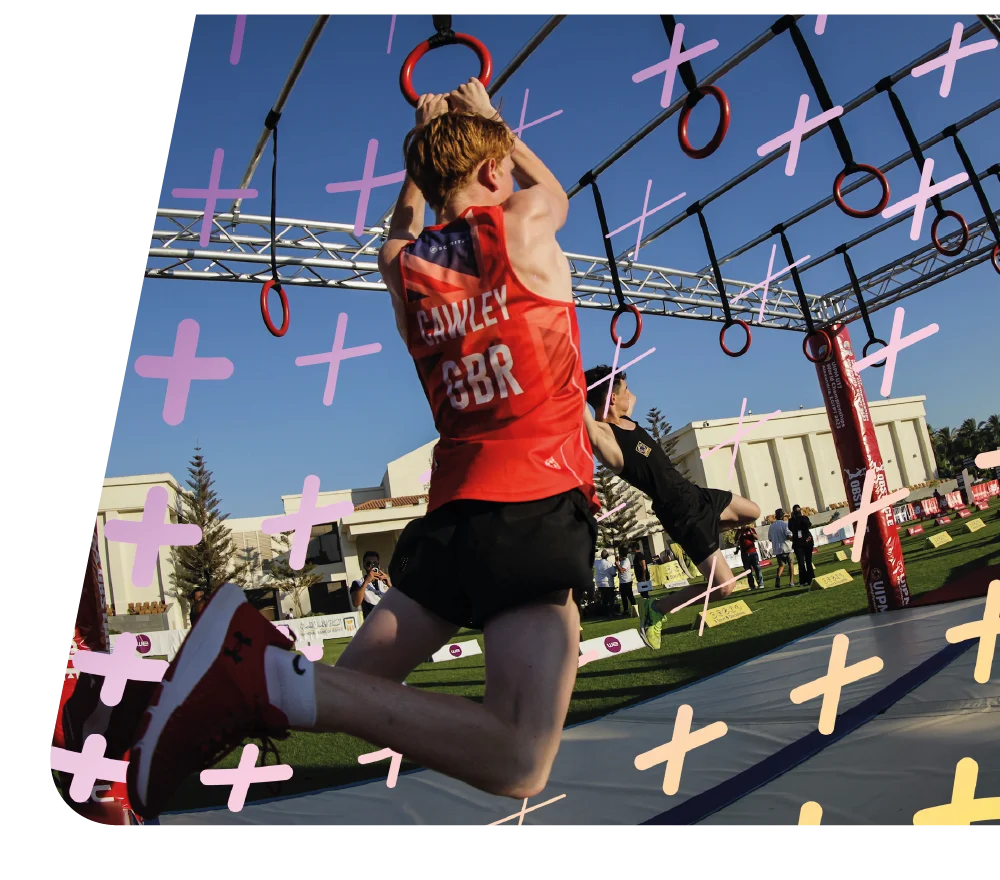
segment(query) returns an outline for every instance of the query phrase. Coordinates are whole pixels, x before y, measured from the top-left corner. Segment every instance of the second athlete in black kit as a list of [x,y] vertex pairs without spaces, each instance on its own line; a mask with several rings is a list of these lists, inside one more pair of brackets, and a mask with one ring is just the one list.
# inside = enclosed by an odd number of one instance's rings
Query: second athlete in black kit
[[[687,553],[707,579],[715,564],[714,583],[719,584],[732,580],[733,575],[720,550],[719,532],[755,522],[761,511],[754,502],[728,491],[700,487],[683,477],[657,442],[630,417],[637,399],[628,389],[624,372],[615,373],[611,389],[605,382],[588,392],[588,403],[595,409],[595,418],[585,420],[595,454],[602,463],[622,479],[650,497],[654,512],[666,531]],[[649,647],[659,648],[661,622],[664,615],[704,590],[702,586],[694,585],[652,602],[640,602],[640,633]],[[586,371],[587,387],[593,386],[611,373],[611,366],[601,365]],[[732,592],[731,584],[713,593],[713,598],[724,598]]]

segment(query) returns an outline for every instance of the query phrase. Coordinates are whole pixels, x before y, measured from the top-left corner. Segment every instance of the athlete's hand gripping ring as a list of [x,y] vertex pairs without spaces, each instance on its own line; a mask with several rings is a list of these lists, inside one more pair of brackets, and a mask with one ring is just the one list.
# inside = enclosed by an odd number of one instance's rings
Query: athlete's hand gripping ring
[[[842,211],[852,217],[862,219],[874,217],[882,211],[887,206],[890,196],[890,188],[885,174],[875,166],[857,163],[852,166],[845,167],[836,178],[833,189],[835,202]],[[841,192],[841,188],[847,175],[858,172],[866,172],[875,177],[882,189],[882,196],[879,202],[874,208],[866,210],[854,209],[847,205]]]
[[[747,352],[751,345],[752,338],[751,329],[747,322],[737,319],[731,319],[724,324],[721,330],[719,338],[721,348],[726,355],[736,358],[741,356]],[[744,345],[739,349],[734,351],[728,348],[725,342],[725,338],[727,330],[732,327],[738,325],[745,331],[746,337]]]
[[705,96],[711,96],[715,98],[719,106],[720,117],[716,131],[710,141],[702,148],[695,149],[690,142],[688,132],[688,126],[690,115],[696,104],[689,94],[680,114],[678,126],[678,137],[682,151],[691,158],[702,159],[712,155],[722,143],[728,131],[730,123],[730,103],[725,93],[719,88],[713,85],[699,87],[698,91]]
[[[633,304],[626,304],[619,307],[614,314],[611,322],[610,329],[612,341],[623,348],[630,348],[637,342],[641,334],[642,328],[642,317],[638,308]],[[617,333],[617,324],[620,317],[627,312],[631,312],[634,316],[636,321],[636,327],[633,336],[626,342],[621,340]]]
[[[265,325],[270,333],[276,337],[283,337],[288,330],[290,319],[290,313],[288,300],[282,286],[272,278],[263,285],[260,296],[260,304],[261,312]],[[280,298],[282,310],[282,323],[279,329],[274,324],[269,313],[268,300],[268,295],[273,286],[275,288]]]
[[488,87],[492,74],[492,56],[483,42],[469,35],[461,33],[455,33],[439,39],[435,39],[432,46],[432,38],[417,45],[405,59],[401,68],[399,81],[402,94],[412,106],[417,106],[419,97],[412,84],[412,74],[417,63],[427,52],[445,45],[458,44],[467,46],[475,52],[480,62],[480,71],[478,78],[484,87]]
[[[803,341],[803,351],[807,359],[812,363],[821,363],[826,361],[831,357],[833,350],[832,341],[829,335],[825,330],[818,328],[814,328],[813,331],[807,334]],[[809,342],[817,338],[821,340],[819,355],[813,355],[810,350]]]
[[[969,229],[967,223],[961,214],[952,210],[945,210],[936,216],[931,226],[931,235],[935,247],[941,255],[948,257],[954,257],[960,254],[965,248],[969,239]],[[944,247],[938,237],[938,228],[940,221],[947,217],[952,217],[959,222],[961,229],[960,239],[956,246],[950,249]]]

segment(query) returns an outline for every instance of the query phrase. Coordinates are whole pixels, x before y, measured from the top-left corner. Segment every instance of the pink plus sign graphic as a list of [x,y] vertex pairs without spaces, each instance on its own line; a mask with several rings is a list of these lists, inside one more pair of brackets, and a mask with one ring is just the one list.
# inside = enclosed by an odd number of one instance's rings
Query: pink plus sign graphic
[[814,30],[815,35],[823,35],[825,31],[828,15],[817,15]]
[[671,199],[648,211],[647,212],[648,201],[653,180],[649,179],[647,185],[642,212],[640,216],[607,234],[605,238],[610,238],[619,232],[637,223],[639,226],[636,244],[632,259],[637,261],[644,225],[645,219],[682,198],[686,195],[686,192],[682,192]]
[[384,749],[359,756],[357,760],[361,764],[366,764],[375,762],[386,759],[391,759],[386,784],[388,788],[394,788],[397,781],[400,764],[403,755],[388,748]]
[[135,544],[135,553],[131,575],[132,583],[137,587],[149,587],[154,575],[160,546],[194,546],[202,540],[202,532],[199,526],[192,524],[176,524],[164,521],[167,511],[167,490],[162,486],[153,486],[147,491],[141,522],[118,519],[108,520],[105,526],[105,536],[109,541]]
[[270,535],[293,532],[289,562],[293,570],[300,570],[305,562],[307,548],[313,525],[331,523],[351,514],[355,508],[350,501],[339,502],[317,508],[316,504],[321,479],[315,475],[308,475],[304,481],[299,510],[295,513],[267,519],[262,522],[261,531]]
[[786,176],[793,176],[797,165],[802,139],[809,132],[825,125],[831,120],[843,115],[843,107],[839,105],[812,118],[807,120],[807,113],[810,97],[806,94],[801,94],[795,120],[792,128],[757,148],[757,154],[762,157],[780,148],[785,144],[789,144],[789,150],[786,161],[785,172]]
[[394,30],[396,19],[396,15],[392,15],[391,19],[388,42],[387,49],[387,55],[391,53],[391,49]]
[[934,196],[946,190],[954,187],[968,180],[968,174],[963,172],[948,178],[940,183],[931,185],[931,179],[935,160],[928,158],[923,165],[919,187],[916,194],[887,207],[882,213],[883,218],[889,219],[912,208],[914,212],[910,235],[911,240],[917,241],[920,237],[927,202]]
[[747,435],[781,412],[780,408],[757,421],[752,427],[743,428],[743,419],[746,408],[747,398],[743,398],[742,406],[736,433],[732,436],[700,456],[703,460],[715,453],[729,443],[733,443],[732,459],[729,474],[731,479],[734,470],[740,438]]
[[655,352],[655,347],[650,349],[641,355],[618,368],[618,360],[621,344],[621,340],[619,337],[616,347],[612,368],[612,372],[606,377],[600,380],[587,388],[588,391],[605,382],[609,382],[609,392],[606,396],[604,412],[602,418],[606,418],[610,403],[610,391],[613,387],[613,378],[619,372],[623,372],[633,364]]
[[256,189],[220,189],[219,184],[225,151],[221,148],[217,148],[214,153],[208,189],[175,188],[170,192],[174,198],[182,198],[205,199],[205,211],[203,217],[199,241],[200,247],[206,247],[209,243],[217,200],[221,197],[225,199],[244,199],[257,197],[258,193]]
[[364,224],[369,200],[372,189],[378,187],[402,182],[405,177],[405,170],[390,174],[375,177],[374,170],[379,142],[375,139],[369,139],[362,179],[353,181],[326,184],[327,193],[336,193],[354,191],[359,192],[359,199],[355,218],[354,233],[357,237],[364,233]]
[[420,483],[425,483],[430,481],[432,473],[432,469],[428,469],[428,470],[419,475],[418,479]]
[[844,526],[852,523],[856,524],[855,539],[852,545],[852,561],[859,564],[862,554],[862,550],[867,534],[867,522],[869,515],[876,514],[881,510],[897,503],[909,495],[909,488],[904,488],[887,495],[876,501],[872,501],[872,494],[874,489],[876,476],[875,469],[867,469],[865,479],[857,510],[838,519],[823,528],[825,534],[830,535],[840,531]]
[[375,343],[344,349],[344,343],[349,315],[340,312],[338,319],[332,351],[317,354],[297,357],[295,361],[297,366],[315,365],[325,363],[329,363],[327,379],[323,400],[324,405],[330,406],[333,401],[341,361],[351,358],[377,353],[382,350],[380,343]]
[[203,785],[227,785],[232,787],[228,801],[228,809],[233,812],[240,812],[244,805],[249,786],[254,783],[263,782],[284,781],[292,778],[293,770],[291,766],[283,764],[257,768],[256,763],[259,753],[259,747],[254,744],[249,744],[243,747],[238,767],[234,769],[206,769],[201,772],[200,779]]
[[905,311],[903,307],[897,307],[894,313],[893,324],[889,342],[885,347],[862,359],[855,361],[854,368],[859,375],[863,369],[880,362],[885,358],[885,366],[880,391],[883,396],[888,396],[891,392],[897,356],[901,350],[927,338],[938,332],[939,327],[936,323],[932,323],[917,331],[904,337],[902,331]]
[[596,660],[600,659],[601,655],[600,651],[596,649],[581,654],[578,660],[578,669],[585,665]]
[[144,658],[136,655],[137,637],[130,633],[122,633],[118,637],[110,654],[92,651],[78,651],[74,656],[74,667],[83,672],[105,677],[100,694],[101,701],[108,706],[117,706],[121,699],[128,679],[139,681],[152,682],[161,681],[169,665],[167,661]]
[[105,757],[106,739],[99,734],[90,734],[85,741],[82,752],[79,753],[51,746],[50,757],[50,765],[53,770],[73,774],[73,778],[68,791],[73,802],[81,803],[89,799],[97,779],[115,782],[126,782],[127,761],[109,759]]
[[683,62],[692,60],[717,48],[719,44],[717,40],[712,39],[687,50],[681,51],[685,29],[683,24],[677,24],[675,30],[669,55],[667,59],[657,64],[639,71],[632,76],[633,83],[638,83],[662,73],[664,74],[664,82],[661,97],[661,108],[669,108],[672,98],[672,91],[678,66]]
[[524,98],[518,127],[514,131],[514,135],[523,139],[522,132],[527,129],[554,118],[563,113],[562,109],[535,120],[529,123],[525,123],[525,118],[528,101],[529,90],[525,89]]
[[776,245],[772,245],[772,249],[765,281],[750,288],[731,300],[731,304],[734,304],[751,293],[763,287],[763,292],[758,317],[758,322],[762,322],[770,282],[779,278],[793,268],[803,263],[809,259],[811,255],[807,255],[796,261],[791,266],[787,266],[778,272],[772,274],[773,266],[776,253]]
[[603,514],[595,519],[595,522],[599,522],[626,506],[628,502],[622,502],[621,504]]
[[230,65],[238,65],[240,60],[244,35],[247,15],[237,15],[235,24],[230,56]]
[[226,380],[233,374],[233,363],[226,357],[197,357],[196,353],[200,331],[199,322],[189,318],[180,322],[177,329],[173,356],[141,355],[136,361],[133,368],[140,377],[168,380],[162,415],[167,425],[176,426],[183,421],[192,380]]
[[954,26],[950,44],[948,49],[942,56],[915,67],[911,71],[912,77],[920,77],[939,68],[943,68],[943,74],[939,93],[942,98],[947,98],[950,92],[957,62],[963,58],[985,51],[997,48],[998,41],[992,38],[973,43],[963,48],[961,46],[965,26],[960,22],[956,22]]
[[748,576],[752,570],[748,569],[741,574],[730,579],[720,584],[713,586],[716,563],[716,559],[713,557],[710,575],[705,592],[689,599],[688,601],[672,609],[670,613],[675,613],[693,603],[704,597],[704,608],[699,629],[699,638],[702,634],[707,616],[707,610],[710,594],[716,590],[720,590],[724,587],[741,579]]
[[[322,644],[316,645],[308,643],[300,644],[296,644],[295,648],[305,656],[310,662],[315,662],[323,658],[324,648]],[[290,640],[295,641],[295,638],[290,628],[285,625],[278,625],[277,629]]]

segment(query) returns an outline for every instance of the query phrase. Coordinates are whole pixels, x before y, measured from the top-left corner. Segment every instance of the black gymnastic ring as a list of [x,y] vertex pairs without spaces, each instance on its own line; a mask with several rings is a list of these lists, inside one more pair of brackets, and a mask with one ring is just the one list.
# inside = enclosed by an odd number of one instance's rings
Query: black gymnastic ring
[[996,271],[1000,274],[1000,242],[994,246],[992,253],[992,263]]
[[[832,340],[826,330],[819,328],[814,328],[811,332],[807,333],[803,341],[803,351],[807,360],[815,364],[826,362],[831,356],[833,352],[833,347]],[[817,357],[813,357],[809,350],[809,343],[815,336],[820,336],[825,340],[827,350],[825,355]]]
[[[888,343],[884,340],[876,337],[872,337],[866,342],[863,348],[863,358],[868,358],[868,350],[871,345],[877,343],[881,344],[884,347],[888,347]],[[887,362],[887,359],[883,359],[881,363],[873,363],[870,365],[874,368],[884,368]]]
[[[630,348],[637,342],[641,334],[642,328],[642,318],[641,313],[635,304],[626,304],[619,307],[614,314],[611,322],[610,329],[612,340],[616,345],[620,344],[621,348]],[[636,322],[636,328],[634,334],[628,342],[621,341],[616,331],[618,319],[624,314],[630,311],[635,316]]]
[[[282,286],[272,278],[263,285],[260,296],[260,304],[261,312],[265,325],[270,333],[276,337],[283,337],[289,328],[290,318],[290,312],[288,300]],[[282,323],[280,328],[275,326],[270,315],[268,305],[268,294],[275,285],[280,298],[282,309]]]
[[[726,355],[735,358],[741,357],[749,350],[752,340],[751,328],[747,322],[737,319],[733,319],[726,321],[720,333],[719,339],[721,348]],[[746,334],[746,341],[742,348],[735,351],[729,349],[725,343],[725,334],[729,328],[736,325],[741,326],[744,330]]]
[[[890,188],[885,174],[875,166],[856,163],[852,166],[846,166],[840,173],[835,180],[833,191],[835,201],[840,209],[849,216],[860,219],[870,218],[875,216],[885,209],[889,201],[890,195]],[[876,207],[868,210],[860,210],[854,209],[847,205],[841,192],[843,182],[847,175],[858,172],[867,172],[877,179],[882,189],[882,197]]]
[[[931,231],[932,240],[936,248],[941,255],[948,257],[954,257],[959,255],[965,248],[969,240],[969,229],[967,223],[961,214],[952,210],[945,210],[937,214],[932,224]],[[941,243],[938,237],[938,226],[941,220],[946,217],[952,217],[958,221],[961,227],[961,236],[960,243],[953,249],[946,249]]]
[[488,87],[492,76],[492,56],[483,42],[467,34],[454,33],[453,38],[449,37],[432,46],[430,40],[426,40],[415,47],[405,59],[401,68],[399,80],[402,93],[405,99],[413,106],[417,106],[419,98],[412,84],[412,75],[417,63],[427,52],[445,45],[460,44],[471,48],[479,57],[481,68],[478,78],[484,87]]
[[678,125],[678,137],[682,151],[691,158],[702,159],[712,155],[722,143],[728,131],[731,118],[730,105],[727,95],[719,88],[711,84],[710,86],[701,86],[697,89],[702,95],[715,97],[719,106],[720,116],[717,128],[711,140],[702,148],[696,149],[691,145],[688,134],[688,124],[690,115],[695,105],[692,95],[688,95],[680,115]]

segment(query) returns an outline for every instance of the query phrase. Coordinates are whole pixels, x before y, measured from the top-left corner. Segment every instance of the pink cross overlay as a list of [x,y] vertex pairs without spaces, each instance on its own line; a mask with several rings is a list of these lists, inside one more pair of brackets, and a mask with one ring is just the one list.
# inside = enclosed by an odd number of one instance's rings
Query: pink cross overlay
[[144,378],[167,379],[167,387],[162,415],[167,425],[176,426],[183,421],[192,380],[225,380],[233,375],[233,363],[226,357],[197,357],[196,353],[200,330],[199,322],[189,318],[181,321],[177,328],[173,356],[141,355],[133,365],[137,374]]
[[259,747],[254,744],[247,744],[242,751],[238,767],[234,769],[206,769],[201,772],[200,780],[203,785],[232,785],[227,807],[233,812],[240,812],[244,806],[249,787],[252,783],[290,780],[293,774],[292,766],[281,764],[257,768],[256,763],[259,753]]
[[867,520],[869,516],[897,503],[909,495],[909,488],[903,488],[885,496],[876,501],[872,501],[872,494],[874,489],[876,477],[875,469],[867,469],[858,509],[854,512],[848,514],[823,527],[824,534],[830,535],[840,531],[846,524],[855,523],[855,539],[852,546],[852,561],[858,564],[861,560],[863,544],[867,536]]
[[529,90],[525,89],[524,99],[523,101],[519,125],[514,131],[515,136],[523,138],[521,133],[527,129],[562,114],[563,110],[561,109],[533,121],[529,123],[525,123],[525,118],[528,101]]
[[879,362],[884,358],[886,362],[880,391],[883,396],[888,396],[891,392],[897,356],[901,350],[927,338],[938,332],[939,327],[936,323],[932,323],[913,333],[903,337],[902,330],[905,311],[903,307],[897,307],[894,313],[893,324],[889,343],[885,347],[862,359],[855,361],[854,368],[859,375],[862,370]]
[[807,113],[810,97],[806,94],[801,94],[795,120],[791,129],[758,147],[757,154],[762,157],[776,150],[787,143],[789,147],[785,169],[786,176],[793,176],[797,165],[802,139],[809,132],[825,125],[831,120],[843,115],[843,107],[839,105],[812,118],[807,120]]
[[101,734],[91,734],[85,740],[82,751],[78,753],[57,747],[51,747],[50,756],[50,765],[53,770],[73,774],[73,778],[68,791],[73,802],[81,803],[88,800],[98,779],[115,782],[126,782],[127,761],[105,758],[106,740]]
[[206,200],[199,241],[200,247],[206,247],[209,243],[217,200],[221,197],[226,198],[243,199],[256,197],[258,193],[256,189],[220,189],[219,184],[225,151],[221,148],[217,148],[214,153],[208,189],[175,188],[170,192],[174,198],[191,198],[198,199],[202,198]]
[[701,637],[704,627],[709,599],[710,593],[719,590],[728,585],[748,576],[751,570],[747,569],[741,574],[719,585],[713,586],[716,563],[716,559],[713,557],[710,575],[705,592],[689,599],[688,601],[672,609],[670,613],[675,613],[699,600],[704,596],[704,610],[702,614],[701,624],[699,628],[699,637]]
[[353,231],[356,236],[361,236],[364,231],[364,224],[369,200],[372,189],[382,186],[400,183],[405,179],[405,170],[382,176],[374,176],[374,170],[379,142],[375,139],[369,139],[362,179],[353,181],[326,184],[327,193],[336,193],[354,191],[359,191],[359,198]]
[[367,764],[386,759],[391,759],[390,766],[386,782],[387,788],[394,788],[397,781],[400,764],[403,757],[401,753],[396,752],[389,748],[384,749],[362,755],[357,758],[359,764]]
[[105,526],[105,537],[110,541],[135,544],[135,553],[131,575],[132,583],[137,587],[149,587],[152,582],[160,546],[194,546],[202,540],[202,532],[199,526],[192,524],[176,524],[165,521],[167,509],[167,492],[164,486],[153,486],[147,491],[141,522],[118,519],[108,520]]
[[619,232],[637,223],[639,226],[636,244],[632,259],[637,260],[644,227],[644,222],[646,218],[684,197],[686,192],[681,193],[651,210],[647,211],[648,201],[653,180],[649,179],[647,185],[644,201],[642,214],[628,223],[607,234],[606,238],[610,238]]
[[751,427],[747,428],[743,428],[743,419],[746,408],[747,398],[744,397],[736,433],[732,437],[728,438],[718,445],[706,452],[702,453],[700,457],[703,460],[715,453],[728,443],[733,442],[732,460],[729,473],[730,479],[733,475],[740,437],[747,435],[781,412],[780,409],[773,412],[758,421]]
[[339,313],[332,351],[297,357],[295,362],[297,366],[316,365],[322,363],[329,363],[328,374],[323,399],[324,406],[330,406],[333,401],[341,361],[351,358],[377,353],[382,350],[379,342],[345,349],[344,346],[348,317],[347,313]]
[[815,35],[823,35],[825,31],[828,15],[817,15],[814,30]]
[[622,502],[621,504],[603,514],[595,519],[595,522],[599,522],[626,506],[628,502]]
[[922,226],[927,204],[931,197],[956,186],[968,180],[968,174],[964,172],[952,176],[937,184],[931,185],[931,181],[934,164],[934,159],[927,158],[922,168],[920,186],[915,194],[894,204],[887,207],[882,213],[883,218],[889,219],[912,208],[914,212],[910,235],[911,240],[915,241],[920,238]]
[[263,521],[260,530],[269,535],[294,532],[289,559],[292,570],[300,570],[305,562],[307,548],[313,526],[333,522],[351,514],[355,510],[350,500],[316,508],[316,504],[321,479],[315,475],[308,475],[304,481],[299,510],[295,513],[270,518]]
[[961,22],[955,22],[949,47],[944,54],[923,64],[914,67],[911,71],[912,77],[920,77],[939,68],[943,68],[943,74],[939,93],[942,98],[947,98],[950,92],[957,62],[964,57],[997,48],[998,41],[992,38],[976,42],[962,48],[961,44],[965,28]]
[[234,29],[234,33],[230,56],[230,65],[238,65],[240,60],[247,16],[245,15],[237,15]]
[[391,53],[391,49],[394,30],[396,19],[396,15],[392,15],[391,19],[388,42],[387,49],[387,55]]
[[614,384],[613,379],[617,372],[622,372],[636,362],[655,352],[655,347],[650,349],[641,355],[619,368],[617,365],[621,344],[621,338],[619,337],[616,347],[612,368],[612,372],[606,377],[600,380],[587,388],[588,391],[605,382],[609,382],[609,392],[606,397],[606,401],[604,411],[602,418],[606,418],[610,403],[611,390]]
[[763,294],[761,300],[758,318],[759,323],[763,321],[764,310],[767,298],[768,290],[770,282],[779,278],[786,273],[809,259],[811,255],[807,255],[776,273],[772,274],[773,265],[776,253],[776,243],[772,247],[772,251],[765,281],[750,288],[737,296],[731,300],[731,304],[734,304],[751,293],[763,287]]
[[599,650],[595,649],[584,653],[578,658],[578,669],[587,664],[601,658],[601,653]]
[[661,107],[665,109],[670,106],[672,98],[672,92],[678,66],[685,61],[690,61],[717,48],[719,44],[718,40],[712,39],[687,50],[681,51],[685,29],[683,24],[677,24],[675,29],[670,51],[668,58],[652,66],[639,71],[632,76],[633,83],[638,83],[662,73],[664,74],[664,82],[661,97]]
[[[324,648],[322,644],[317,645],[306,643],[301,645],[297,644],[294,647],[313,663],[323,658]],[[295,637],[290,628],[286,625],[277,625],[277,629],[289,640],[295,641]]]
[[105,677],[100,694],[101,700],[106,706],[116,706],[121,700],[127,680],[154,682],[161,681],[169,665],[167,661],[154,659],[145,659],[136,653],[137,637],[130,633],[123,633],[118,636],[111,654],[92,651],[78,651],[73,658],[75,668],[83,672]]
[[1000,449],[979,453],[976,457],[975,461],[976,467],[985,470],[994,467],[1000,467]]

